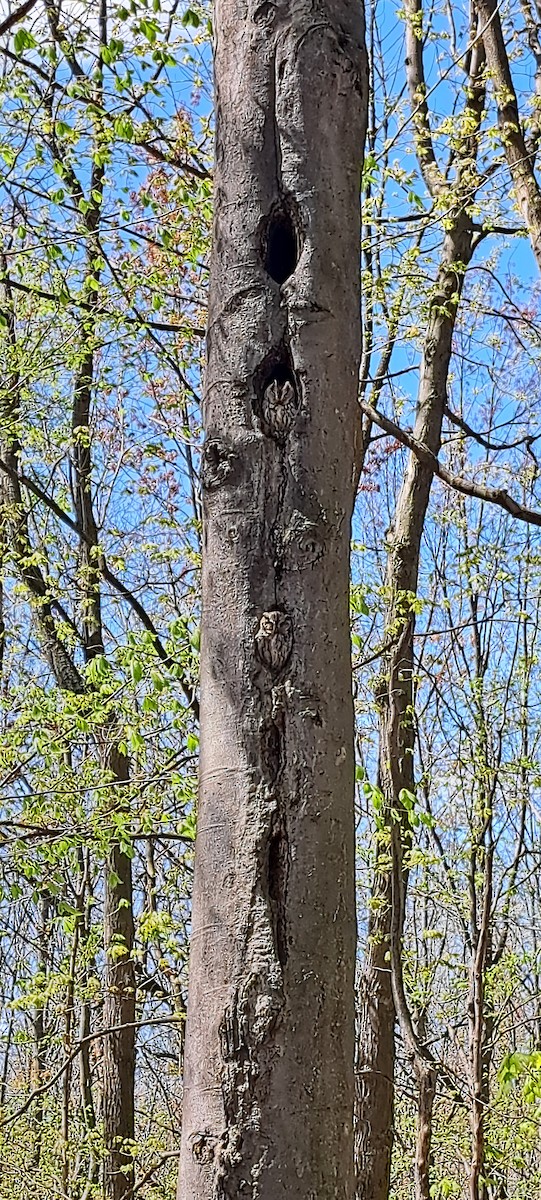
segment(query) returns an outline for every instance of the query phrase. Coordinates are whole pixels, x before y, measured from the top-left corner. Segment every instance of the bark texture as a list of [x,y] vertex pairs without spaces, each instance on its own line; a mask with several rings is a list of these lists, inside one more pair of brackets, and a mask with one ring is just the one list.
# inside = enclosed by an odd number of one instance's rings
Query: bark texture
[[353,796],[353,728],[348,607],[350,521],[357,480],[359,325],[359,189],[365,119],[365,66],[361,9],[347,0],[271,4],[257,0],[219,0],[216,11],[217,132],[214,249],[212,262],[202,479],[204,498],[204,558],[201,694],[201,788],[195,877],[179,1200],[231,1200],[240,1196],[269,1200],[350,1200],[353,1194],[353,1079],[355,926]]

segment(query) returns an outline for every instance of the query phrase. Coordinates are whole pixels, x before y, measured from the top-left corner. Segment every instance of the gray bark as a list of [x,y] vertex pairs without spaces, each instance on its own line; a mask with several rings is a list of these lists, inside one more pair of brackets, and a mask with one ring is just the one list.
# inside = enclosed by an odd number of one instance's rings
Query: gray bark
[[384,908],[372,908],[368,925],[368,943],[360,982],[359,1025],[357,1056],[356,1103],[356,1132],[357,1200],[387,1200],[389,1192],[393,1138],[395,1043],[395,1011],[392,993],[389,936],[391,901],[391,877],[389,872],[375,869],[374,873],[372,898]]
[[353,788],[353,727],[348,606],[350,520],[357,482],[359,323],[359,192],[366,105],[362,13],[350,0],[274,5],[253,0],[219,0],[216,11],[217,124],[214,246],[212,258],[202,477],[204,508],[200,801],[195,876],[179,1200],[224,1200],[242,1195],[260,1200],[350,1200],[353,1194],[353,977],[355,948]]

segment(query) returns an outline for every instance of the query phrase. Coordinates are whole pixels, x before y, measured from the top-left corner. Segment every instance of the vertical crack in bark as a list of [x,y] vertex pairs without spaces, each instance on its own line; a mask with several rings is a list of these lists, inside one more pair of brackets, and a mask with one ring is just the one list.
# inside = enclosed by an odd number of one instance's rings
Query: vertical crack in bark
[[269,780],[272,785],[276,784],[282,767],[280,732],[274,721],[270,720],[266,722],[262,722],[261,731],[262,760],[265,772]]
[[[260,1121],[261,1080],[265,1046],[269,1041],[282,1012],[283,1000],[281,971],[265,963],[258,969],[248,970],[240,986],[236,989],[231,1003],[226,1010],[220,1029],[220,1044],[223,1063],[222,1080],[222,1093],[226,1125],[219,1145],[214,1149],[217,1165],[217,1200],[236,1200],[240,1193],[256,1195],[252,1189],[262,1156]],[[253,919],[252,926],[253,937],[257,938],[261,933],[256,928],[257,922]]]
[[275,829],[271,837],[268,854],[268,884],[270,904],[273,923],[274,940],[276,953],[282,969],[286,967],[288,956],[286,903],[287,899],[287,885],[289,869],[289,842],[285,825],[280,822]]
[[[254,657],[262,669],[258,673],[259,702],[261,717],[259,728],[260,773],[258,815],[259,830],[256,834],[257,867],[253,884],[250,915],[246,935],[246,974],[225,1014],[220,1031],[223,1066],[222,1089],[226,1127],[217,1153],[219,1197],[232,1200],[254,1183],[267,1151],[262,1146],[259,1126],[260,1101],[267,1085],[266,1048],[285,1008],[284,969],[287,963],[287,886],[289,867],[289,846],[286,829],[286,798],[281,780],[285,764],[283,678],[293,650],[294,634],[292,618],[278,604],[279,585],[282,572],[284,510],[290,469],[284,443],[297,411],[297,386],[283,345],[275,350],[254,379],[254,395],[259,398],[259,415],[264,436],[275,443],[275,467],[278,478],[278,493],[271,498],[274,510],[270,531],[275,607],[262,613],[254,638]],[[213,469],[216,453],[210,454]]]

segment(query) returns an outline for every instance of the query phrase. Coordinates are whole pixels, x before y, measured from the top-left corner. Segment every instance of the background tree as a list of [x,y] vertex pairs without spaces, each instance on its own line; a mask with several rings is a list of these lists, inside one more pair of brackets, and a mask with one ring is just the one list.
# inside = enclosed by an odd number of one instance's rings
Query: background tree
[[[196,618],[192,575],[198,561],[198,502],[191,446],[196,410],[208,189],[206,123],[173,101],[168,73],[180,72],[175,55],[190,58],[196,87],[197,34],[205,18],[190,8],[173,32],[172,14],[102,5],[36,5],[10,26],[3,59],[2,196],[5,237],[2,261],[2,387],[3,753],[4,904],[8,940],[2,972],[10,1003],[3,1070],[5,1178],[30,1176],[37,1195],[91,1196],[100,1179],[107,1198],[129,1195],[142,1179],[164,1180],[178,1129],[178,1022],[183,1020],[186,899],[190,868],[196,701]],[[155,1091],[161,1054],[177,1068],[166,1089]]]

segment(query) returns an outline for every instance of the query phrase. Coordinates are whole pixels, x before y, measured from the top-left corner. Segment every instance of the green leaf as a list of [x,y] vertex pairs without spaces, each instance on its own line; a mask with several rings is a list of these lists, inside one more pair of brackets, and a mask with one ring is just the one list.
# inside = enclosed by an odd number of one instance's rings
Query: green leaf
[[22,27],[16,31],[14,38],[14,50],[17,55],[23,54],[24,50],[34,48],[37,46],[37,42],[31,33]]
[[402,788],[399,793],[399,799],[406,811],[409,811],[414,808],[416,802],[416,798],[414,793],[405,788]]
[[117,138],[127,141],[132,141],[134,136],[134,126],[132,121],[128,116],[122,115],[115,119],[114,126],[114,133]]
[[166,682],[163,676],[160,671],[155,668],[151,669],[151,678],[154,689],[156,692],[161,693],[166,686]]
[[139,683],[143,676],[143,666],[141,662],[136,659],[132,659],[130,664],[131,676],[134,683]]
[[198,13],[193,8],[188,8],[181,19],[184,26],[191,26],[195,28],[199,27],[201,23],[201,19]]
[[141,33],[146,37],[150,44],[154,44],[156,41],[158,30],[156,22],[151,19],[141,19],[139,26]]
[[194,841],[196,834],[196,823],[194,814],[190,814],[182,823],[177,826],[177,830],[180,836],[184,837],[187,841]]
[[145,748],[145,740],[139,731],[133,726],[126,726],[126,732],[131,750],[135,753]]

